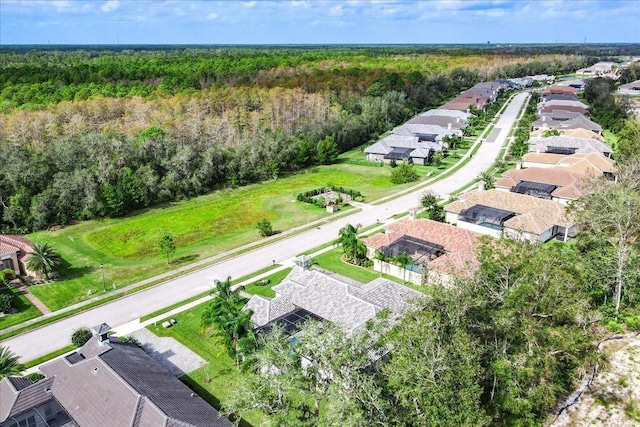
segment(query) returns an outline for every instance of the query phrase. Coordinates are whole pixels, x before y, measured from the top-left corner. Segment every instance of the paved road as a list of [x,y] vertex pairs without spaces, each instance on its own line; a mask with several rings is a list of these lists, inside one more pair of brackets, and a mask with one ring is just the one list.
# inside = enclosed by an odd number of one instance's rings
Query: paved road
[[[290,259],[298,254],[328,242],[336,238],[340,229],[348,223],[367,225],[386,220],[396,214],[418,205],[420,195],[425,189],[420,190],[383,204],[366,206],[362,211],[319,227],[238,256],[215,265],[107,304],[95,308],[21,335],[5,340],[2,344],[7,346],[25,362],[55,351],[68,343],[73,330],[83,326],[90,327],[105,322],[114,327],[127,323],[141,316],[203,292],[211,288],[215,279],[223,279],[228,276],[240,277],[272,264],[272,260],[281,261]],[[514,97],[494,127],[501,129],[494,142],[485,142],[465,166],[448,177],[427,187],[443,197],[475,179],[479,173],[490,167],[495,160],[527,96],[525,92]]]

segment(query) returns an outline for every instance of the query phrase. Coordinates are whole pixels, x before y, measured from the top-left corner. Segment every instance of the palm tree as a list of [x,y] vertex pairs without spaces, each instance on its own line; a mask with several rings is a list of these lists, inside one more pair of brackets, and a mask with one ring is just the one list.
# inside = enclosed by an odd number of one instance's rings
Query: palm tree
[[0,379],[10,376],[18,375],[23,370],[23,366],[19,362],[19,357],[12,352],[8,347],[0,346]]
[[495,179],[495,178],[491,172],[492,171],[484,171],[479,174],[478,177],[485,185],[485,189],[490,189],[494,187]]
[[385,254],[381,250],[377,249],[376,249],[375,253],[375,257],[380,263],[380,273],[381,277],[383,275],[382,268],[382,263],[387,260],[385,259],[387,258]]
[[344,254],[355,264],[357,264],[357,260],[363,257],[366,253],[366,248],[364,244],[358,240],[357,234],[362,225],[359,224],[355,226],[348,224],[340,230],[339,237],[334,244],[342,246]]
[[406,282],[406,276],[407,266],[411,265],[413,260],[412,259],[407,253],[406,251],[404,252],[394,258],[395,263],[400,266],[403,268],[403,281]]
[[49,273],[55,269],[62,262],[62,258],[48,242],[46,242],[41,244],[35,243],[27,261],[27,269],[44,274],[46,279],[49,280]]

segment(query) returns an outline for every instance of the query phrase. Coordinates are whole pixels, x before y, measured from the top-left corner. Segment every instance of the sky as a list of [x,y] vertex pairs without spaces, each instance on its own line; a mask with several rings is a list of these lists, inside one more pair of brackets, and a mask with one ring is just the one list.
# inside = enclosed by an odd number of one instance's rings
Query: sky
[[462,0],[349,0],[203,1],[177,0],[0,0],[0,45],[17,44],[357,44],[508,43],[584,43],[640,42],[640,1],[553,0],[480,1]]

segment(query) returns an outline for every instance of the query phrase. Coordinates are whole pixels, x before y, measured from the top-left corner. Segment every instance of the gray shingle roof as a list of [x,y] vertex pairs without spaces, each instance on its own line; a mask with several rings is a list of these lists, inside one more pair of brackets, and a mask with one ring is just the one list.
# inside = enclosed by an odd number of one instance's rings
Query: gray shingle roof
[[440,143],[427,141],[423,142],[419,142],[417,136],[407,136],[395,134],[392,134],[366,148],[364,153],[385,155],[390,153],[395,148],[406,148],[421,149],[425,151],[420,151],[409,153],[413,157],[422,157],[421,154],[426,153],[428,154],[429,150],[439,151],[443,148]]
[[82,426],[119,426],[166,425],[174,419],[173,425],[194,426],[231,426],[230,422],[161,366],[141,349],[134,345],[121,343],[116,340],[99,343],[95,337],[77,351],[86,358],[71,365],[64,357],[41,366],[40,370],[54,381],[51,388],[52,394],[75,420]]
[[427,111],[420,114],[422,116],[444,116],[456,118],[458,117],[463,120],[467,120],[473,115],[470,113],[457,110],[443,109],[433,109]]
[[547,151],[547,147],[559,147],[576,148],[576,153],[588,153],[592,152],[607,153],[612,153],[612,148],[606,144],[596,139],[590,138],[585,138],[571,137],[560,135],[561,136],[537,137],[531,138],[529,141],[529,151],[534,152],[538,151],[543,152]]
[[[52,393],[46,391],[52,388],[53,378],[44,379],[35,383],[27,384],[26,381],[32,382],[26,379],[12,378],[7,378],[0,382],[0,422],[5,421],[8,417],[15,416],[32,408],[53,399]],[[18,389],[14,384],[18,384],[21,388]]]
[[253,296],[244,308],[255,310],[251,319],[257,327],[263,326],[285,314],[269,311],[268,316],[265,301],[272,305],[279,301],[285,301],[290,304],[292,308],[288,313],[300,308],[304,309],[331,322],[335,322],[349,330],[353,330],[362,326],[369,320],[373,318],[378,311],[388,308],[397,314],[406,307],[407,301],[420,295],[420,293],[411,289],[385,279],[377,279],[366,285],[357,285],[350,283],[346,283],[336,278],[315,270],[304,270],[297,266],[283,282],[284,285],[277,290],[279,296],[270,300],[264,297]]

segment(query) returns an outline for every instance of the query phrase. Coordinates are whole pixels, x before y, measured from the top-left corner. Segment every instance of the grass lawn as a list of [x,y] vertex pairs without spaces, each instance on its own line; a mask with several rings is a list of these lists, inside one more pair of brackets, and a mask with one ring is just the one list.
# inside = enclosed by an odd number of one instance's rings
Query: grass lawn
[[[341,260],[343,253],[342,248],[338,247],[313,258],[317,263],[320,268],[332,271],[341,275],[352,279],[362,283],[367,283],[380,277],[379,272],[374,271],[372,267],[362,267],[351,265]],[[382,277],[398,283],[402,283],[401,279],[396,278],[388,275],[383,275]]]
[[[287,275],[291,272],[292,268],[287,268],[272,274],[256,282],[251,283],[245,286],[244,286],[243,290],[248,293],[252,295],[259,295],[271,298],[275,297],[275,293],[272,288],[282,282]],[[269,285],[258,284],[260,283],[264,283],[264,280],[269,280]]]
[[604,138],[606,143],[615,149],[618,139],[618,137],[613,133],[609,130],[604,130],[603,133]]
[[0,289],[0,294],[9,294],[13,295],[13,306],[16,311],[14,313],[3,315],[0,314],[0,330],[4,329],[23,322],[40,316],[42,313],[23,295],[15,288],[9,288],[3,285]]
[[[318,167],[280,179],[233,189],[223,189],[207,195],[142,211],[125,218],[89,221],[57,230],[36,232],[28,237],[37,242],[50,242],[68,263],[60,268],[61,281],[31,288],[32,292],[53,311],[89,298],[103,292],[100,264],[104,264],[104,273],[107,290],[114,285],[120,287],[260,239],[255,225],[262,217],[271,220],[274,230],[283,231],[329,215],[323,209],[295,201],[295,194],[331,183],[361,191],[367,202],[411,185],[392,186],[389,179],[391,169],[387,167],[371,167],[339,163],[334,165]],[[177,249],[170,266],[157,250],[158,241],[166,233],[172,234],[176,243]]]
[[[248,375],[237,370],[233,359],[229,357],[224,347],[213,334],[214,330],[210,328],[203,332],[200,326],[201,313],[206,307],[206,303],[172,317],[178,321],[172,328],[166,329],[160,326],[148,326],[150,331],[161,337],[172,337],[190,349],[208,362],[208,364],[184,376],[180,379],[189,386],[211,404],[219,410],[220,404],[232,395],[242,375]],[[256,411],[246,414],[246,419],[250,424],[257,426],[267,418],[262,413]]]

